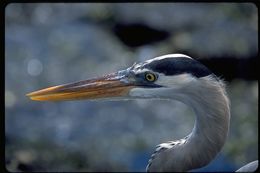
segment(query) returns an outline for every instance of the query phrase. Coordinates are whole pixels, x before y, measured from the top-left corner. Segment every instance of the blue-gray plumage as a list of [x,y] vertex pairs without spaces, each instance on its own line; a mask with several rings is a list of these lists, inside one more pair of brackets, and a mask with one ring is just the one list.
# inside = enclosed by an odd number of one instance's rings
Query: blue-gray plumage
[[[211,162],[220,151],[225,143],[229,128],[230,118],[230,105],[228,97],[226,93],[224,83],[219,79],[206,67],[197,61],[186,55],[180,54],[171,54],[154,58],[141,63],[135,64],[127,69],[98,78],[79,82],[52,87],[28,94],[31,99],[41,101],[53,101],[83,99],[133,99],[157,99],[178,100],[186,104],[192,108],[196,116],[194,128],[191,133],[182,139],[173,141],[169,141],[158,145],[151,157],[146,168],[147,172],[186,171],[202,167]],[[239,171],[255,171],[258,166],[258,160],[240,169]]]

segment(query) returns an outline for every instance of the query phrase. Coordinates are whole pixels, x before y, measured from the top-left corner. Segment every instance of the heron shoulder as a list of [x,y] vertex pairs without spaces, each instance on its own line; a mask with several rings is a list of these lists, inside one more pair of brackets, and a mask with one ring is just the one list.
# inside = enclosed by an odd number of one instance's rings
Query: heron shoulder
[[[153,172],[155,170],[158,171],[163,168],[160,166],[156,166],[159,165],[157,164],[165,161],[165,157],[160,157],[160,155],[166,153],[170,150],[174,150],[175,148],[180,146],[186,143],[188,136],[184,138],[179,140],[164,142],[166,143],[162,143],[156,146],[156,148],[148,162],[148,164],[146,168],[147,173],[148,172],[152,169]],[[161,165],[163,164],[158,164]],[[156,158],[156,162],[155,160]]]
[[236,171],[237,172],[255,172],[257,170],[258,166],[258,160],[251,162],[245,165]]

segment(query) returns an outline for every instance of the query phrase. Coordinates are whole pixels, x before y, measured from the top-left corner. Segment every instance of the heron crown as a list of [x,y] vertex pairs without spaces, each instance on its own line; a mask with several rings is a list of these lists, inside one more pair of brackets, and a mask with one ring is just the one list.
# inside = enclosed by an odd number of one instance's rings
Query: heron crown
[[167,76],[179,75],[180,74],[188,73],[198,78],[206,76],[213,74],[212,73],[208,68],[199,62],[186,55],[182,54],[167,54],[169,55],[165,55],[161,56],[148,60],[141,64],[140,68],[141,67],[151,70],[155,72],[162,73]]

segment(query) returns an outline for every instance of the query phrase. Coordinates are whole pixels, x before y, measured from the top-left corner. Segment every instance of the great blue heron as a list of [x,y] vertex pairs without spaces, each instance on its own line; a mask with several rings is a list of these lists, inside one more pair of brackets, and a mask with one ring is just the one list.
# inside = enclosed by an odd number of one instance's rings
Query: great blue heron
[[[32,100],[45,101],[76,100],[74,99],[137,99],[142,98],[149,99],[153,98],[164,99],[173,99],[178,100],[186,104],[192,108],[196,115],[195,125],[191,133],[182,139],[159,144],[150,159],[146,168],[146,172],[155,171],[186,171],[202,167],[208,164],[220,151],[225,142],[228,133],[230,120],[230,109],[229,100],[226,93],[224,83],[217,77],[206,67],[197,61],[186,55],[180,54],[170,54],[154,58],[141,63],[136,64],[124,70],[101,77],[69,84],[56,86],[30,93],[28,95]],[[238,170],[241,171],[253,171],[257,169],[259,161],[255,161]]]

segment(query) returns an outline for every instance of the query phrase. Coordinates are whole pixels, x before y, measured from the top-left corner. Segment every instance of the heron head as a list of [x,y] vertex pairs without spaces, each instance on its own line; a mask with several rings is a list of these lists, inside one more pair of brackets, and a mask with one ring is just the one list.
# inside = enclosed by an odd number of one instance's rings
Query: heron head
[[135,64],[125,70],[123,70],[97,78],[51,87],[30,93],[28,95],[32,100],[45,101],[77,100],[80,99],[102,99],[106,98],[113,99],[124,99],[147,98],[169,98],[169,92],[180,92],[184,88],[196,84],[197,79],[212,74],[205,66],[188,56],[181,54],[170,54],[151,59],[141,63]]

